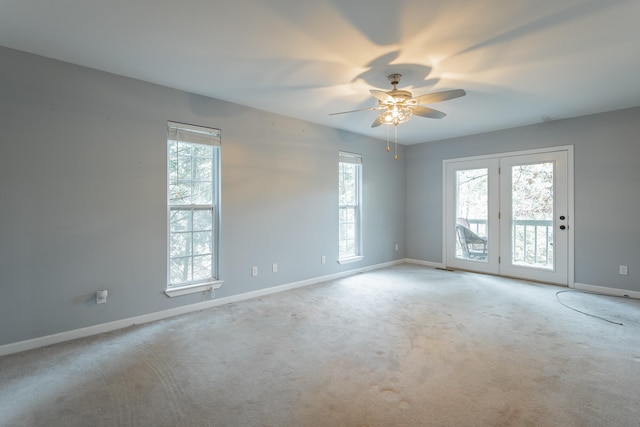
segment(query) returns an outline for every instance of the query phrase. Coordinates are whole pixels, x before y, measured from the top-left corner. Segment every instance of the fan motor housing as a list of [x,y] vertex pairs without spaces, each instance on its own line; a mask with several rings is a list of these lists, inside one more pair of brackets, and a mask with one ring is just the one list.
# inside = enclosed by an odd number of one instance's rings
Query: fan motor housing
[[393,90],[386,93],[391,96],[398,101],[405,101],[412,98],[412,96],[411,92],[403,90]]

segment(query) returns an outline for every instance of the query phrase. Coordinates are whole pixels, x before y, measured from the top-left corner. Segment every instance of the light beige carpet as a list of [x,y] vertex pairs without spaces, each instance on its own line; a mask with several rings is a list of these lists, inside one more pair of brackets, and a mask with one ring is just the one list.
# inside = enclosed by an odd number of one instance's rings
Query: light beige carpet
[[558,295],[565,304],[624,324],[617,325],[567,309],[556,300],[556,292],[564,288],[460,272],[449,272],[411,265],[403,265],[200,312],[99,336],[0,358],[0,426],[520,426],[640,426],[640,301],[568,292]]

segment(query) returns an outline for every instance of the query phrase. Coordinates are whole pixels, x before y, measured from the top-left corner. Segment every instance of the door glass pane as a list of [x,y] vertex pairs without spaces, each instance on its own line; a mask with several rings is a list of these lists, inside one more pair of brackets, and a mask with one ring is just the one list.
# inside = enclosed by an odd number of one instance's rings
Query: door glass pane
[[547,269],[553,269],[554,261],[553,233],[554,167],[554,162],[541,163],[512,166],[512,236],[511,240],[512,248],[512,264]]
[[456,258],[483,262],[487,262],[488,248],[488,168],[461,170],[456,171],[456,254]]

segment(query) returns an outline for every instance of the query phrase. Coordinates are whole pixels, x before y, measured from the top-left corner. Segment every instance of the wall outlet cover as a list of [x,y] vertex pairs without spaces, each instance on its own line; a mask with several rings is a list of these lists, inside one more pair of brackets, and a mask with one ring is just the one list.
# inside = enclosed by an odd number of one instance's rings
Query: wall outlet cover
[[96,292],[96,304],[102,304],[107,302],[108,291],[106,290],[100,290]]

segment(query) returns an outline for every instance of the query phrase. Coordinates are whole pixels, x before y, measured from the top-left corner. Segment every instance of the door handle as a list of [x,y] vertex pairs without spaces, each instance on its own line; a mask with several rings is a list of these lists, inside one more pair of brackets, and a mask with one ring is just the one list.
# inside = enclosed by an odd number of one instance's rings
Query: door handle
[[561,225],[558,227],[562,230],[565,230],[566,228],[566,226],[565,225]]
[[565,216],[563,215],[562,215],[558,218],[561,220],[565,220]]

